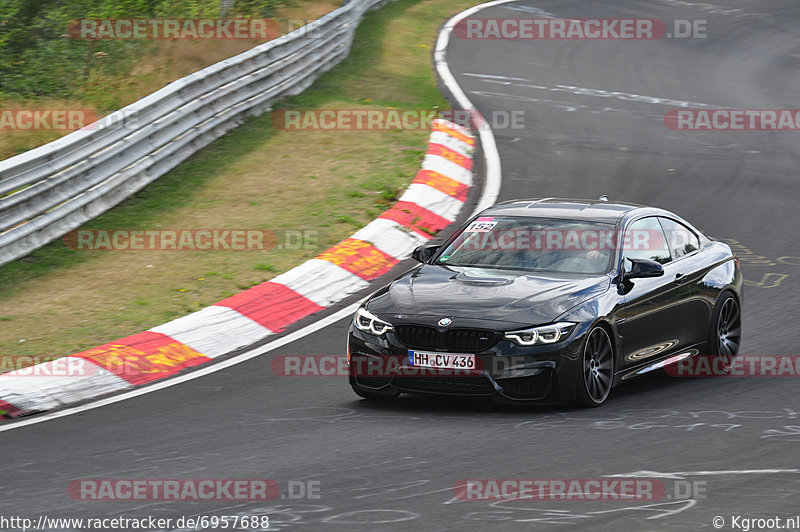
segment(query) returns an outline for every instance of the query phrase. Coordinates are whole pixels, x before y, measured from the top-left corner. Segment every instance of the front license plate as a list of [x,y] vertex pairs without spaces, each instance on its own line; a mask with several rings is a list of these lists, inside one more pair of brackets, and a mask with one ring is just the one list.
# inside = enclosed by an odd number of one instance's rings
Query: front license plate
[[428,352],[409,350],[408,355],[409,365],[414,366],[427,367],[439,369],[475,369],[476,366],[475,355],[467,354],[441,353]]

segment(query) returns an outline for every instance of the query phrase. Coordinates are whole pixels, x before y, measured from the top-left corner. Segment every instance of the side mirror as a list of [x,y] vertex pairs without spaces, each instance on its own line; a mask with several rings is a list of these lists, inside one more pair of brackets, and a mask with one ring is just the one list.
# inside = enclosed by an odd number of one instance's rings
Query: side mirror
[[422,263],[427,263],[440,247],[440,245],[421,245],[414,249],[412,253],[411,257],[415,260]]
[[630,261],[632,265],[631,270],[623,273],[623,280],[642,278],[660,277],[664,275],[664,270],[661,264],[655,261],[647,259],[634,259],[626,257],[626,260]]

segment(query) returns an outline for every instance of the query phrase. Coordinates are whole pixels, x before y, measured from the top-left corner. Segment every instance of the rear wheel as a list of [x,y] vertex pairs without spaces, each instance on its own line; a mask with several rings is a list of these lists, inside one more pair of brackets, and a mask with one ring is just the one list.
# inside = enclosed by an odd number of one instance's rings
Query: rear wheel
[[607,398],[611,389],[613,376],[614,360],[612,343],[607,331],[602,327],[596,326],[588,334],[583,348],[581,370],[578,381],[576,402],[581,406],[590,407],[600,406]]
[[741,341],[741,313],[738,301],[731,293],[725,292],[716,305],[712,318],[707,346],[707,354],[719,358],[723,371],[728,372],[731,368],[735,358],[738,354]]

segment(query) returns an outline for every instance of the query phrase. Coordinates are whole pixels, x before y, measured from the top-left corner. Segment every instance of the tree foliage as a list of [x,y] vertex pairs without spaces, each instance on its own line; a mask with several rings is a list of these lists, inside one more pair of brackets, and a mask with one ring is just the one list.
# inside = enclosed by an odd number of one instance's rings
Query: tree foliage
[[[223,11],[228,17],[243,16],[271,17],[275,8],[287,4],[292,0],[239,0],[227,3],[233,5],[232,9],[223,9],[221,0],[0,0],[0,98],[33,99],[44,97],[68,98],[79,97],[81,88],[93,70],[103,68],[111,75],[125,75],[133,65],[133,61],[152,48],[152,42],[140,40],[103,40],[95,41],[73,38],[66,32],[71,21],[88,18],[173,18],[218,17]],[[113,61],[99,61],[97,57],[111,57]]]

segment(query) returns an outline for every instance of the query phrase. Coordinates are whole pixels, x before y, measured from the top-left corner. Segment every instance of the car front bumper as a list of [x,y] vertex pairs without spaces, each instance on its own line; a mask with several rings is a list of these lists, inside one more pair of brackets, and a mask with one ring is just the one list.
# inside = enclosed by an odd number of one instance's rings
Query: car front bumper
[[378,337],[360,331],[351,325],[348,336],[348,351],[351,386],[375,395],[393,395],[397,392],[436,395],[490,397],[501,402],[560,402],[574,399],[579,375],[582,370],[581,351],[585,332],[580,326],[566,339],[553,345],[522,347],[508,340],[502,340],[490,349],[475,354],[477,367],[473,370],[448,370],[416,367],[408,364],[409,347],[400,343],[392,331]]

